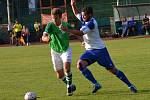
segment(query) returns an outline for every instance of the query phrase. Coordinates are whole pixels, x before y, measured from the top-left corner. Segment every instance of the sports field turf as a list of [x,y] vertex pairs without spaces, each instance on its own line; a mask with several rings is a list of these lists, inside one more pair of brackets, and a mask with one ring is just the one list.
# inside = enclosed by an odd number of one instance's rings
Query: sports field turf
[[81,74],[76,68],[76,64],[77,60],[84,49],[79,42],[71,42],[70,44],[73,50],[73,60],[72,64],[73,80],[77,87],[77,89],[73,96],[70,97],[66,96],[66,87],[61,81],[57,79],[52,67],[51,60],[49,52],[48,44],[40,45],[35,45],[20,47],[10,46],[12,47],[1,47],[0,50],[0,100],[23,100],[24,94],[29,91],[36,92],[38,96],[38,100],[150,100],[150,38],[138,38],[134,39],[112,40],[105,41],[105,45],[106,44],[112,58],[117,67],[124,72],[131,81],[135,84],[138,89],[138,94],[132,94],[129,90],[125,84],[124,84],[118,79],[96,63],[89,67],[95,76],[98,81],[102,84],[102,89],[95,94],[91,94],[92,86]]

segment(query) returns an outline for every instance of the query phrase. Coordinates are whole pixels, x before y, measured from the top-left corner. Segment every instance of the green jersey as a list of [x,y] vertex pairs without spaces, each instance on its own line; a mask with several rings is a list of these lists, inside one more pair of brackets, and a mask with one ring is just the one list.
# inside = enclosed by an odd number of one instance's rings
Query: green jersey
[[[68,48],[69,46],[69,37],[68,33],[67,33],[62,30],[52,22],[48,23],[45,29],[45,33],[46,31],[48,33],[50,38],[51,38],[51,41],[49,45],[50,47],[51,48],[55,51],[59,53],[65,52]],[[68,27],[69,30],[71,27],[68,23],[64,22],[62,22],[61,25],[65,27]]]

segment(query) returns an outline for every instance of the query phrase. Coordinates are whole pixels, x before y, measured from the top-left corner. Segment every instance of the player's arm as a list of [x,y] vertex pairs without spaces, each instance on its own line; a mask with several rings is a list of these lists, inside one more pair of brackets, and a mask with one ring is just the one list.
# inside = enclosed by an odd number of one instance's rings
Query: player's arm
[[43,42],[49,42],[50,40],[50,38],[47,32],[43,32],[42,39]]
[[88,33],[92,30],[94,29],[95,25],[92,21],[91,21],[87,23],[87,25],[81,27],[80,30],[74,30],[68,29],[67,32],[70,33],[74,34],[75,35],[81,36]]
[[68,27],[61,27],[62,30],[70,34],[72,34],[80,36],[84,35],[82,31],[78,30],[69,29]]
[[78,14],[79,14],[79,12],[76,6],[76,0],[71,0],[71,5],[73,12],[75,16]]
[[88,24],[84,26],[81,27],[80,30],[70,30],[70,33],[81,36],[88,33],[92,30],[93,30],[95,26],[93,22],[88,22]]
[[78,30],[68,30],[67,32],[72,34],[80,36],[84,35],[84,33],[82,31]]
[[15,23],[13,26],[13,30],[16,26],[16,25]]

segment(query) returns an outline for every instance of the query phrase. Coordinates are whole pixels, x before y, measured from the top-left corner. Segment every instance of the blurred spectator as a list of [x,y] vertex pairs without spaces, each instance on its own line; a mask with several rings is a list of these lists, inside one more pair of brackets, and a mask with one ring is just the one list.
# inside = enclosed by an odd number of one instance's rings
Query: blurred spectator
[[38,32],[40,31],[40,24],[36,21],[35,20],[34,27],[35,31]]
[[143,23],[142,30],[144,34],[145,35],[146,35],[150,34],[150,26],[149,17],[148,19],[147,14],[145,14],[143,19],[142,22]]
[[123,17],[122,22],[122,33],[121,37],[123,37],[127,36],[128,25],[127,18],[125,17]]
[[10,37],[10,44],[14,44],[14,36],[15,38],[13,31],[13,25],[11,23],[9,26],[9,23],[7,27],[8,29],[8,33]]
[[41,37],[42,39],[42,32],[40,32],[40,22],[39,24],[36,20],[34,24],[34,28],[37,38],[41,39],[40,40],[40,42],[42,42]]
[[16,46],[19,46],[20,44],[21,37],[22,25],[18,22],[20,21],[16,20],[14,25],[13,28],[14,33],[15,31],[16,39]]
[[30,33],[28,27],[24,25],[22,31],[22,36],[24,40],[26,45],[28,46],[30,43]]
[[22,47],[23,46],[26,44],[23,36],[22,35],[19,41],[19,43]]
[[128,36],[132,36],[136,35],[136,22],[133,16],[131,19],[131,20],[128,21],[128,29],[127,34]]

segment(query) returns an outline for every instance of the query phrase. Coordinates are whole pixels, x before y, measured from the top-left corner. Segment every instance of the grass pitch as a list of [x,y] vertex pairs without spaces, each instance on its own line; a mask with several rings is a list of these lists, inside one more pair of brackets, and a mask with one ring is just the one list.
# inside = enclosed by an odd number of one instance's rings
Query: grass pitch
[[56,76],[52,66],[51,60],[49,52],[48,44],[40,45],[33,45],[26,47],[17,47],[13,46],[9,47],[1,47],[0,50],[0,100],[23,100],[24,94],[29,91],[36,92],[38,96],[38,100],[121,100],[149,100],[150,96],[150,72],[149,74],[150,68],[150,38],[139,38],[135,39],[111,40],[105,41],[105,43],[115,64],[118,68],[124,72],[131,82],[135,84],[138,89],[138,94],[132,94],[124,83],[123,83],[118,79],[96,63],[88,67],[93,73],[95,77],[102,85],[102,89],[95,94],[91,94],[92,86],[90,82],[86,80],[76,68],[76,63],[80,55],[83,53],[84,49],[79,42],[71,42],[70,45],[73,50],[73,60],[72,64],[73,80],[77,87],[77,89],[73,96],[70,97],[66,96],[66,87],[60,80],[56,79]]

